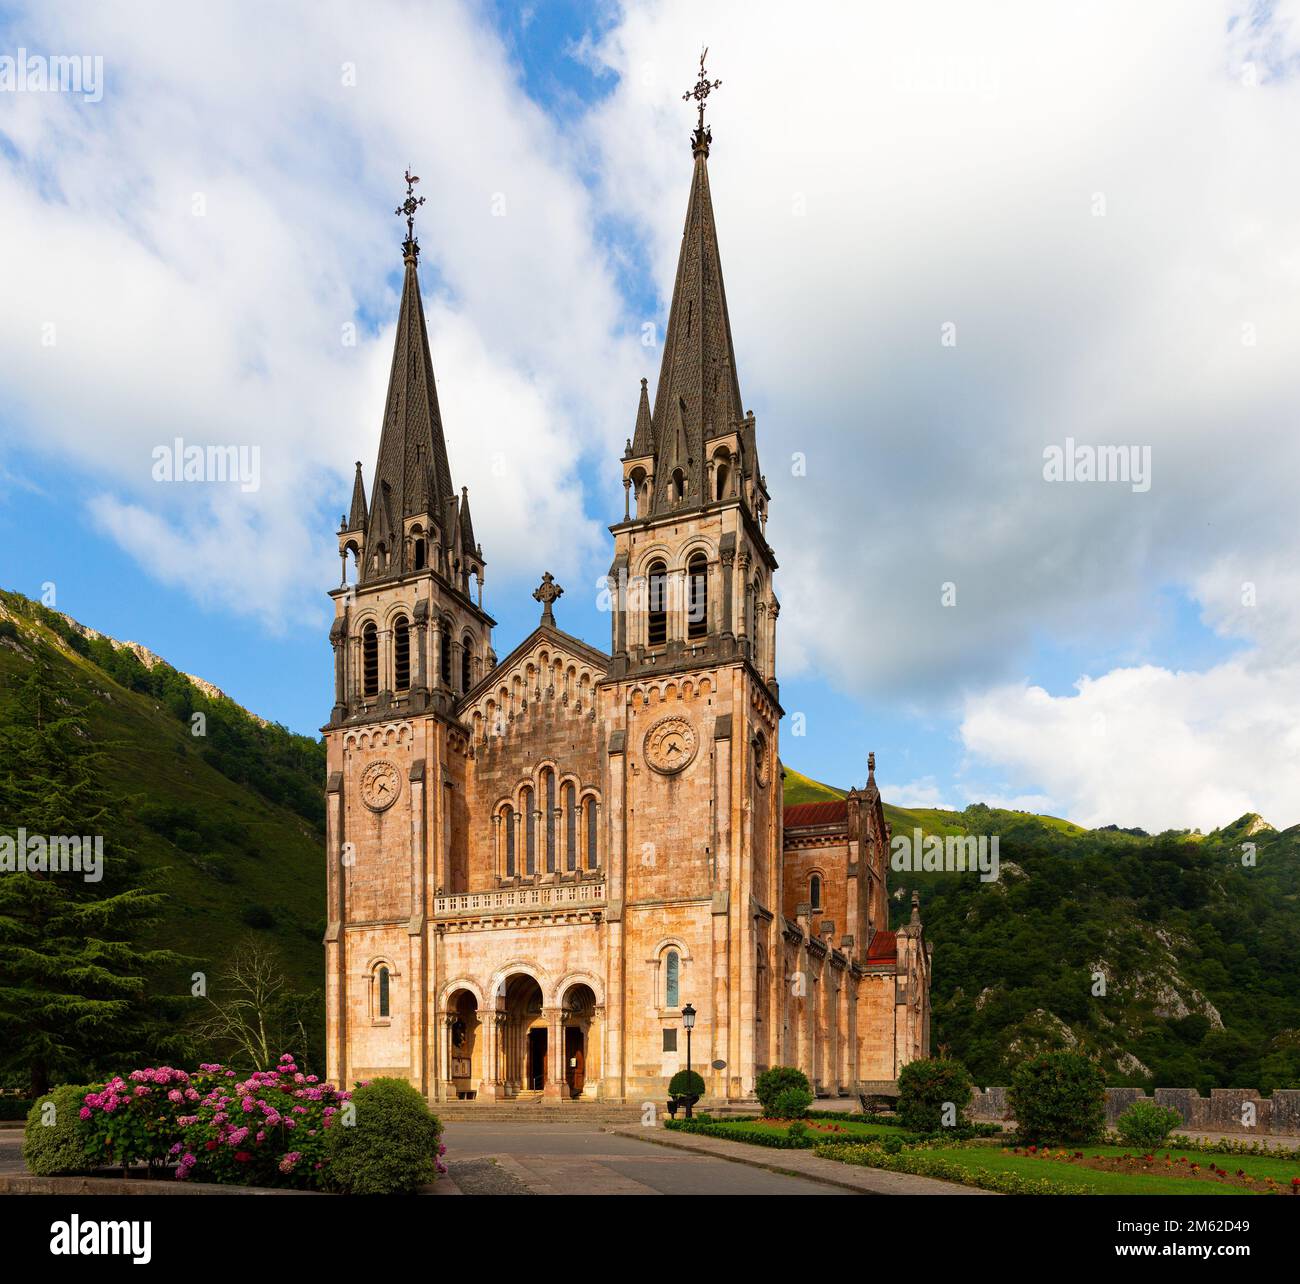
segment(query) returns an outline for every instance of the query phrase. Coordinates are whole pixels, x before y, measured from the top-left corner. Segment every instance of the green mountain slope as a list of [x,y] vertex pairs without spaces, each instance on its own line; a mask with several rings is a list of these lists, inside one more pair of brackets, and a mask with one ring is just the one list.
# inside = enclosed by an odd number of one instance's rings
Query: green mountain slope
[[[158,875],[168,902],[151,942],[195,959],[175,979],[175,993],[189,993],[191,971],[217,974],[239,940],[251,936],[275,943],[291,986],[302,993],[322,988],[325,883],[322,876],[324,752],[319,743],[261,722],[233,702],[144,652],[102,637],[17,594],[0,591],[0,687],[9,683],[41,656],[89,707],[85,734],[106,751],[105,783],[114,794],[127,797],[128,834],[104,834],[105,860],[112,860],[115,839],[134,849],[140,867]],[[0,817],[0,828],[11,831],[23,823],[21,817]],[[202,737],[191,734],[195,713],[207,720]]]
[[[1209,834],[1174,832],[1154,836],[1110,827],[1092,831],[1056,818],[973,805],[962,812],[898,809],[885,804],[895,834],[998,836],[1001,876],[984,883],[975,874],[890,870],[894,924],[908,916],[911,889],[919,889],[928,938],[934,945],[933,1042],[964,1060],[980,1083],[1004,1082],[1018,1059],[1043,1047],[1075,1047],[1100,1057],[1112,1083],[1148,1086],[1256,1086],[1263,1089],[1300,1086],[1300,825],[1279,833],[1252,814]],[[842,792],[786,768],[787,803],[842,796]]]

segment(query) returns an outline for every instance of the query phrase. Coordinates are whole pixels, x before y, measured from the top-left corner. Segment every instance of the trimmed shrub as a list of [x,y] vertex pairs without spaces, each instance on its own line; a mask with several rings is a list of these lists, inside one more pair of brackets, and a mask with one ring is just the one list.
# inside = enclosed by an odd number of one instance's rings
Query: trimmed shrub
[[797,1120],[803,1118],[812,1102],[813,1096],[810,1091],[796,1087],[788,1087],[776,1094],[768,1113],[771,1118]]
[[1017,1124],[1017,1135],[1023,1143],[1033,1144],[1091,1143],[1102,1137],[1105,1120],[1105,1079],[1097,1064],[1078,1053],[1059,1051],[1040,1054],[1021,1063],[1014,1072],[1007,1099]]
[[[92,1167],[86,1153],[84,1132],[79,1114],[84,1096],[90,1089],[86,1086],[62,1085],[36,1100],[29,1111],[24,1133],[23,1156],[29,1171],[35,1176],[49,1176],[79,1172]],[[54,1106],[53,1112],[43,1110],[47,1103]]]
[[766,1114],[771,1115],[777,1096],[783,1091],[793,1088],[801,1089],[808,1094],[810,1103],[813,1098],[811,1085],[806,1075],[796,1067],[775,1066],[760,1074],[755,1082],[755,1093]]
[[[909,1131],[921,1133],[938,1132],[946,1128],[964,1128],[968,1122],[966,1112],[972,1096],[972,1081],[964,1065],[955,1059],[934,1059],[910,1061],[899,1073],[897,1115],[902,1126]],[[945,1118],[945,1107],[950,1103],[955,1109],[955,1118]]]
[[355,1123],[349,1127],[336,1117],[327,1130],[327,1169],[330,1186],[347,1193],[385,1195],[414,1193],[420,1186],[434,1181],[442,1166],[439,1160],[442,1125],[417,1089],[404,1080],[380,1078],[358,1087],[351,1096],[355,1109]]
[[706,1090],[703,1078],[695,1071],[680,1070],[671,1078],[668,1091],[670,1097],[678,1098],[693,1095],[698,1098],[703,1096]]
[[1182,1117],[1178,1111],[1149,1102],[1138,1101],[1122,1114],[1116,1125],[1122,1144],[1147,1150],[1163,1145],[1173,1129],[1181,1125]]

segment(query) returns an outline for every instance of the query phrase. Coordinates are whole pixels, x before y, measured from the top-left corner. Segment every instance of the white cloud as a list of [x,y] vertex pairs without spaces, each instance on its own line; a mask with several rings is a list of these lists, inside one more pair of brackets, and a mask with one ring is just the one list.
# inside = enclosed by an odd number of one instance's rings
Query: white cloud
[[[350,494],[353,459],[372,473],[391,346],[402,229],[391,213],[408,162],[421,176],[422,278],[456,485],[468,484],[492,584],[580,565],[593,556],[600,526],[584,512],[576,460],[614,439],[609,427],[633,404],[637,370],[630,345],[618,338],[622,303],[594,238],[595,215],[567,142],[524,94],[499,43],[469,6],[227,5],[219,11],[144,4],[127,12],[89,3],[30,11],[24,24],[27,46],[102,53],[108,92],[95,107],[55,95],[7,95],[5,131],[14,151],[0,156],[6,219],[0,254],[7,304],[0,314],[0,382],[15,420],[42,425],[26,444],[73,462],[102,486],[93,514],[152,574],[202,600],[258,616],[272,628],[317,617],[336,570],[333,527]],[[149,476],[152,449],[180,434],[189,443],[257,443],[264,463],[261,491],[235,498],[214,487],[158,487]],[[492,476],[484,453],[489,440],[506,460],[503,476]],[[365,318],[357,347],[343,345],[343,326]],[[55,323],[55,345],[42,346],[45,322]]]
[[1300,822],[1300,666],[1260,669],[1236,658],[1201,673],[1177,672],[1151,665],[1115,670],[1097,679],[1082,678],[1074,695],[1053,697],[1039,687],[1017,684],[987,691],[969,699],[961,726],[962,740],[971,755],[1045,788],[1049,796],[1039,810],[1054,811],[1085,825],[1138,825],[1150,831],[1194,827],[1207,831],[1228,823],[1248,811],[1257,811],[1279,828]]
[[[710,43],[710,71],[724,82],[710,109],[715,138],[710,166],[742,388],[758,417],[760,449],[773,495],[769,532],[781,561],[783,671],[819,674],[873,702],[964,711],[969,773],[1003,764],[1019,777],[1008,789],[1083,820],[1217,825],[1251,805],[1296,819],[1282,780],[1295,763],[1259,740],[1278,707],[1293,710],[1287,656],[1300,642],[1300,618],[1284,568],[1300,565],[1292,486],[1300,460],[1294,413],[1300,352],[1294,297],[1300,273],[1300,172],[1288,165],[1300,89],[1279,74],[1296,51],[1296,9],[1166,3],[801,6],[799,21],[756,21],[754,5],[632,7],[593,52],[625,77],[597,118],[608,205],[638,210],[652,239],[656,277],[666,290],[680,233],[687,125],[667,88],[685,88],[694,51]],[[1200,601],[1208,627],[1250,640],[1249,657],[1201,675],[1122,670],[1082,683],[1080,696],[1051,700],[1025,678],[1039,647],[1139,656],[1159,631],[1171,587]],[[1153,488],[1044,482],[1043,449],[1070,436],[1083,444],[1150,446]],[[1243,621],[1235,603],[1243,580],[1260,581],[1260,606]],[[1097,712],[1132,735],[1079,740]],[[807,478],[790,475],[791,452],[807,454]],[[940,346],[943,323],[956,324],[957,346]],[[956,606],[940,605],[945,583],[956,586]]]

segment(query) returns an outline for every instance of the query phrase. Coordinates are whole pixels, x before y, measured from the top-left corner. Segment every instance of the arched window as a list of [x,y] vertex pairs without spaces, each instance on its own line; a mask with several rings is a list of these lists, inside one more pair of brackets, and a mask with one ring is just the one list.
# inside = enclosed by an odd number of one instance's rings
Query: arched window
[[410,638],[408,620],[404,617],[399,617],[394,624],[394,689],[398,691],[408,690],[410,686]]
[[811,909],[815,911],[821,909],[821,903],[822,881],[820,875],[814,874],[810,877],[809,886],[809,897]]
[[445,629],[441,629],[439,633],[441,655],[440,656],[440,675],[442,684],[447,687],[451,686],[452,676],[450,638],[449,632]]
[[566,854],[566,870],[571,872],[577,870],[577,834],[576,791],[572,783],[565,786]]
[[686,482],[684,473],[681,469],[677,469],[671,474],[672,496],[675,501],[680,501],[684,499]]
[[662,645],[666,642],[667,630],[667,569],[663,562],[656,562],[649,568],[648,579],[648,643],[651,647]]
[[462,641],[461,664],[461,693],[468,692],[472,684],[472,638],[467,634]]
[[708,566],[706,557],[702,554],[696,554],[691,558],[688,569],[689,584],[688,607],[688,638],[695,639],[706,637],[708,629],[708,600],[707,586]]
[[680,958],[677,950],[671,950],[666,954],[665,965],[665,1007],[674,1008],[678,1006],[680,1001]]
[[533,801],[533,791],[531,787],[524,787],[521,802],[524,813],[525,837],[525,873],[529,876],[536,875],[536,819]]
[[586,803],[587,836],[587,869],[592,870],[598,869],[597,828],[597,803],[595,798],[589,798]]
[[377,972],[377,985],[378,989],[377,1004],[377,1016],[382,1019],[390,1017],[390,976],[389,969],[385,966],[380,966]]
[[556,869],[556,791],[554,771],[547,769],[544,774],[545,784],[545,812],[546,873],[554,873]]
[[415,540],[414,547],[414,570],[425,570],[427,562],[426,543],[423,537],[419,537]]
[[362,663],[363,695],[369,698],[378,694],[378,635],[376,625],[371,621],[365,625],[362,634]]
[[514,878],[516,870],[515,831],[515,814],[512,807],[507,806],[502,815],[502,823],[505,829],[504,845],[505,859],[505,875],[509,878]]
[[728,466],[724,463],[719,463],[715,471],[716,485],[716,499],[721,500],[727,497],[727,486],[729,478],[729,471]]

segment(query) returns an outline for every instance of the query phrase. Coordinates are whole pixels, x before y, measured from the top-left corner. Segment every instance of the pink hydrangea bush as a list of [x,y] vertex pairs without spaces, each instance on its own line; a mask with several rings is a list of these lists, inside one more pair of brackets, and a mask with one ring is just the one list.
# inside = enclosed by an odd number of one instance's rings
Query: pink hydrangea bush
[[85,1097],[81,1113],[89,1157],[98,1162],[120,1164],[144,1161],[175,1166],[175,1179],[313,1189],[322,1186],[325,1161],[325,1133],[352,1095],[299,1070],[290,1054],[284,1054],[276,1067],[243,1077],[217,1063],[205,1063],[193,1074],[167,1068],[135,1071],[124,1080],[119,1076]]

